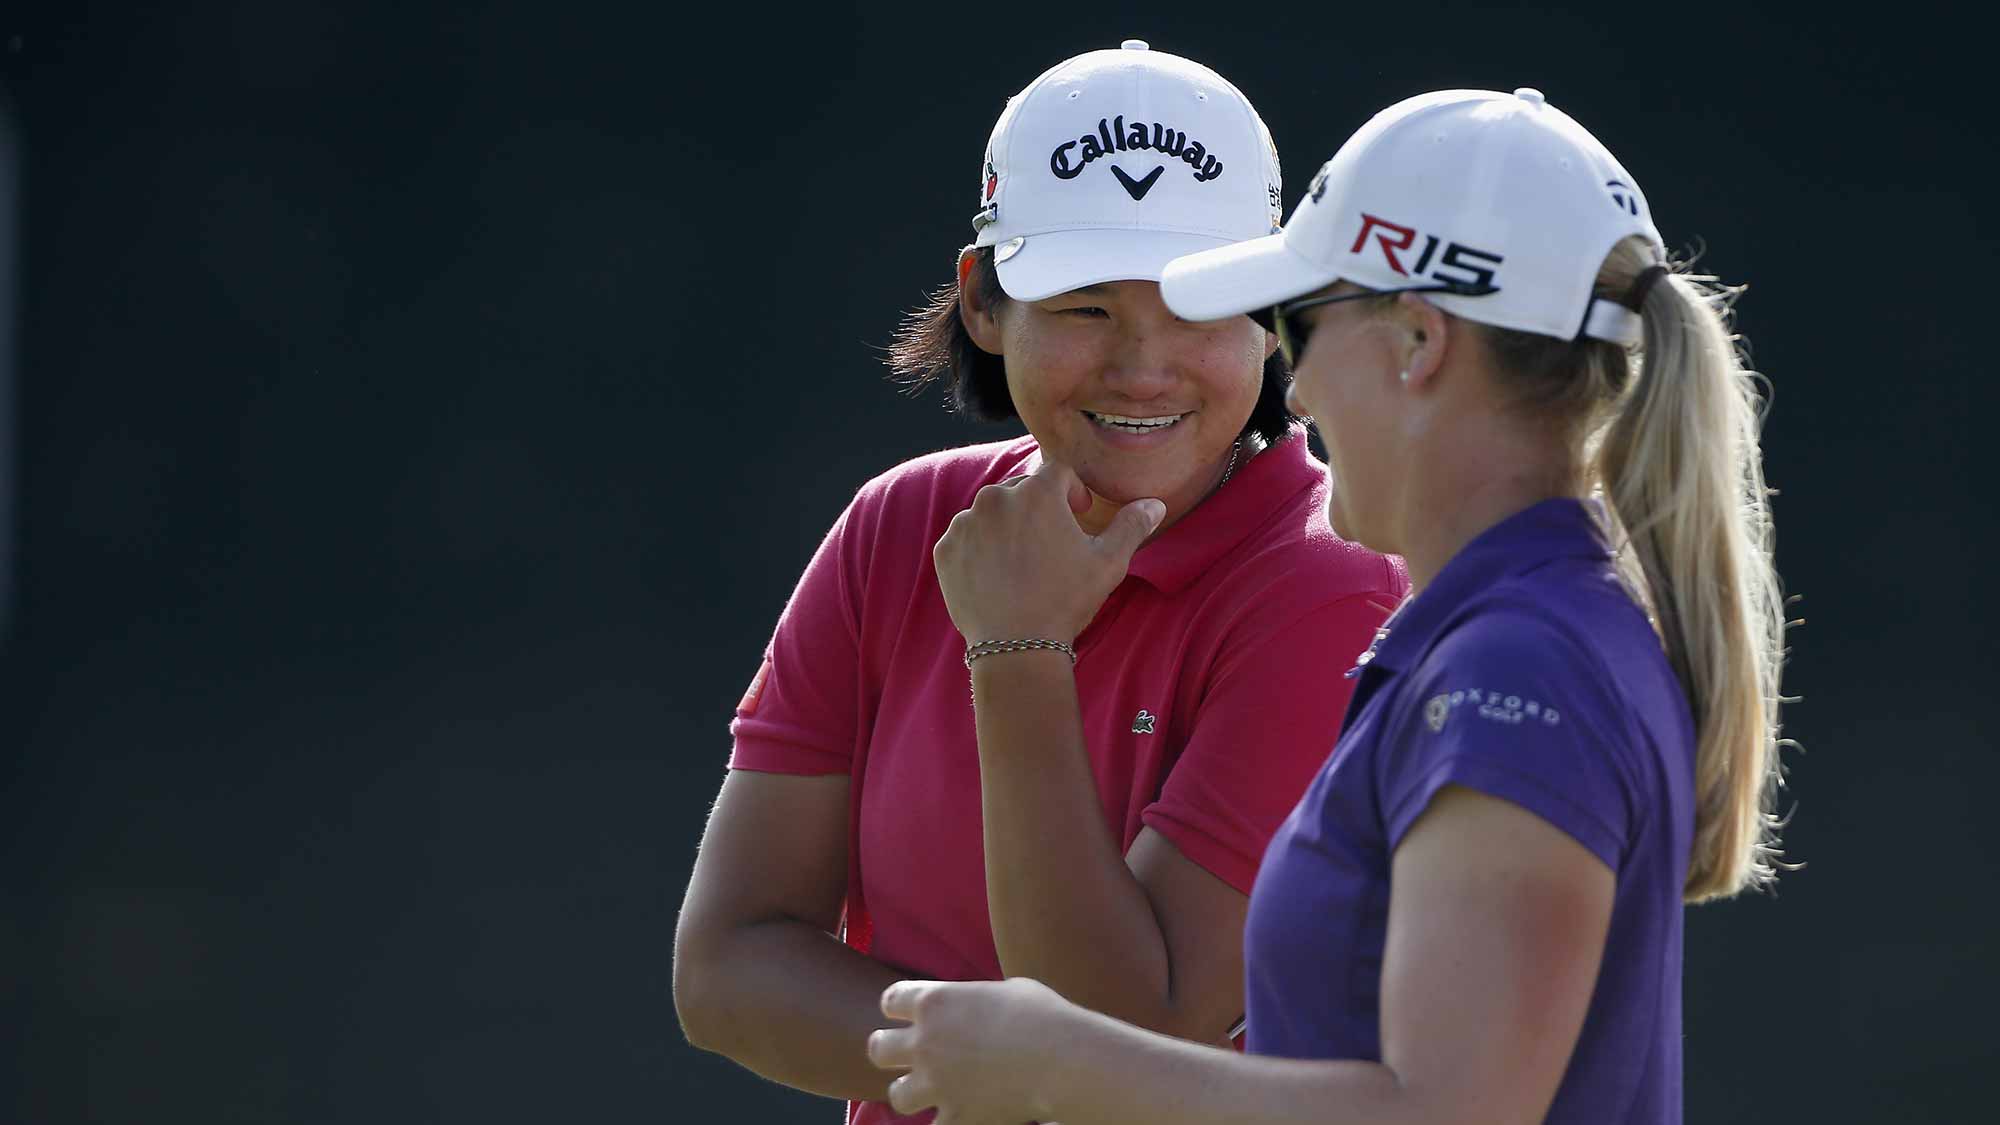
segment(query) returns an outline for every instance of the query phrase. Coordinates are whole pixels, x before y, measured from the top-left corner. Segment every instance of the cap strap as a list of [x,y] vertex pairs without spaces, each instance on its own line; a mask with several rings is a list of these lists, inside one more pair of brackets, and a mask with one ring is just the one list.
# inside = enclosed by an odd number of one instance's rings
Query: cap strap
[[1581,335],[1630,347],[1638,345],[1643,339],[1643,321],[1638,313],[1620,303],[1600,298],[1592,298]]

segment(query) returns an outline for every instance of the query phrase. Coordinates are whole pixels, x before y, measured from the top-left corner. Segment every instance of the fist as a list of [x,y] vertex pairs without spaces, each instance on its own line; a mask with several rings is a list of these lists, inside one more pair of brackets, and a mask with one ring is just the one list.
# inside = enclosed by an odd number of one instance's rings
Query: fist
[[1031,1119],[1046,1119],[1053,1111],[1040,1087],[1066,1063],[1078,1009],[1035,980],[1016,978],[1001,982],[902,981],[890,986],[881,997],[882,1012],[891,1018],[909,1021],[909,1026],[875,1031],[868,1041],[868,1056],[880,1068],[905,1072],[889,1086],[890,1102],[895,1111],[906,1114],[936,1107],[938,1122],[960,1125],[1018,1125]]
[[980,489],[971,507],[955,516],[932,552],[938,578],[952,620],[968,643],[1034,637],[1070,642],[1085,628],[1127,573],[1132,555],[1159,526],[1166,508],[1158,499],[1140,499],[1121,507],[1100,535],[1089,535],[1077,522],[1077,515],[1089,509],[1091,494],[1069,467],[1047,460],[1035,472]]

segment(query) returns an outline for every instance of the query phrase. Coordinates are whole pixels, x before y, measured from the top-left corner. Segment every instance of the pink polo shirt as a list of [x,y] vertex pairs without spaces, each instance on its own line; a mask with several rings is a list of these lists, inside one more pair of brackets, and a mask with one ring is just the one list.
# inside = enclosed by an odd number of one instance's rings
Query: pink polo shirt
[[[1281,443],[1242,465],[1226,485],[1136,553],[1127,576],[1077,641],[1076,678],[1087,743],[1105,821],[1128,848],[1144,826],[1163,834],[1188,858],[1248,895],[1267,844],[1330,752],[1353,684],[1343,675],[1408,589],[1400,564],[1336,537],[1325,520],[1328,479],[1296,426]],[[823,541],[781,617],[767,654],[733,721],[733,768],[796,774],[847,774],[852,778],[846,935],[849,944],[902,971],[935,979],[1000,979],[985,895],[978,758],[963,640],[948,615],[934,571],[931,551],[954,515],[970,506],[977,491],[1039,463],[1032,437],[941,452],[907,462],[866,484]],[[884,1103],[851,1105],[850,1121],[873,1123],[897,1120]]]

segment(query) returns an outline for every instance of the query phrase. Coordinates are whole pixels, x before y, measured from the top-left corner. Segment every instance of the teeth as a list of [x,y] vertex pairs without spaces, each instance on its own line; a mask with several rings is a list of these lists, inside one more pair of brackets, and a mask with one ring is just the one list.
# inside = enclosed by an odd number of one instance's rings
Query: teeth
[[1141,433],[1162,429],[1179,421],[1185,414],[1144,418],[1131,417],[1105,413],[1096,413],[1086,412],[1092,419],[1100,424],[1127,432]]

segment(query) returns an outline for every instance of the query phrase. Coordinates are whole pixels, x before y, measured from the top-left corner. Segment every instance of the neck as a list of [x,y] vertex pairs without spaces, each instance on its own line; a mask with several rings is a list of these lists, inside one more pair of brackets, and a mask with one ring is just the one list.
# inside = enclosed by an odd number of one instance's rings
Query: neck
[[[1463,433],[1450,436],[1450,448],[1440,448],[1412,458],[1412,464],[1435,466],[1430,473],[1412,473],[1402,507],[1398,537],[1414,592],[1422,590],[1467,543],[1506,518],[1546,499],[1579,494],[1563,458],[1552,456],[1546,438],[1502,431],[1489,431],[1469,439]],[[1505,471],[1495,472],[1493,466],[1509,466]]]

